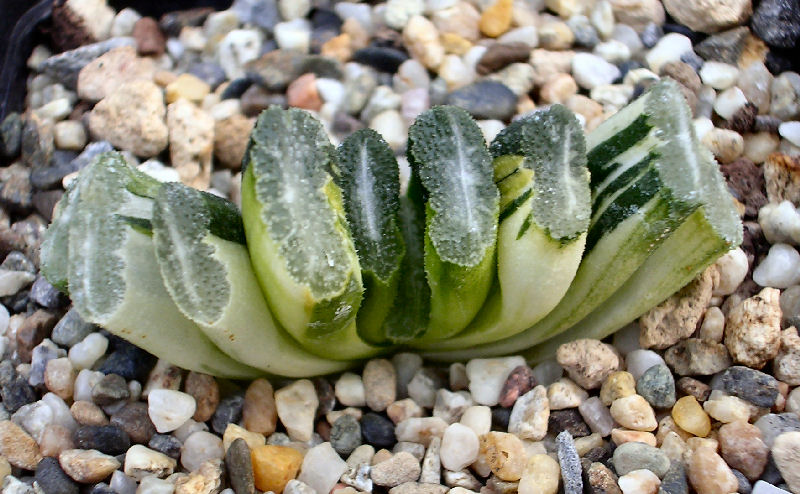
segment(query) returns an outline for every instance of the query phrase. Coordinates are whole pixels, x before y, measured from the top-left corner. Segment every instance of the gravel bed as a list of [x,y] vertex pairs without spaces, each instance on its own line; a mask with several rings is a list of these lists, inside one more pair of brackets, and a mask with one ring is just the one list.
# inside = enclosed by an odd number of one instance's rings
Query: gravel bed
[[[795,57],[800,30],[798,0],[662,0],[392,0],[374,4],[320,0],[236,0],[229,10],[192,9],[152,19],[127,8],[117,12],[101,0],[68,0],[54,10],[48,45],[37,46],[30,57],[26,113],[8,115],[0,124],[0,460],[2,493],[183,494],[191,493],[390,494],[657,494],[800,493],[800,255],[800,77]],[[435,104],[457,104],[471,112],[489,141],[513,118],[554,102],[568,106],[589,132],[660,77],[677,79],[695,115],[695,130],[719,161],[745,223],[745,241],[685,288],[607,340],[580,340],[561,345],[553,359],[530,366],[518,355],[435,366],[408,352],[369,361],[348,373],[312,379],[233,382],[179,369],[84,321],[38,271],[38,245],[65,184],[97,154],[117,148],[132,163],[161,180],[177,180],[237,201],[240,163],[256,115],[272,103],[315,111],[335,142],[365,125],[383,134],[404,166],[407,128],[416,116]]]

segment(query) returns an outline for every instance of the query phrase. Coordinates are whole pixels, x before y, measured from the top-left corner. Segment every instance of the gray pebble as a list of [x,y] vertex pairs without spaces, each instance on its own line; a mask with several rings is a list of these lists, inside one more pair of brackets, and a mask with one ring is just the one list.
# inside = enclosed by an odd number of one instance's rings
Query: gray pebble
[[639,379],[636,384],[636,392],[641,395],[655,408],[667,408],[673,406],[676,400],[674,377],[668,368],[663,365],[654,365],[647,370]]
[[242,412],[244,403],[244,396],[240,395],[233,395],[222,399],[213,416],[211,424],[213,430],[219,434],[223,434],[229,423],[238,423],[242,416]]
[[644,443],[636,442],[626,442],[615,449],[612,459],[616,473],[621,476],[629,473],[634,470],[645,469],[649,470],[656,474],[659,478],[663,478],[666,474],[670,467],[670,461],[664,452],[657,448]]
[[52,333],[51,338],[55,343],[68,348],[73,346],[81,341],[89,334],[97,330],[96,326],[84,321],[75,309],[70,309],[59,321],[55,326]]
[[556,437],[557,453],[561,470],[564,489],[564,494],[581,494],[583,490],[582,469],[580,459],[576,450],[573,438],[567,431],[563,431]]
[[659,494],[688,494],[689,490],[684,462],[677,461],[673,461],[663,478],[659,490]]
[[110,50],[124,46],[136,46],[135,39],[127,37],[117,37],[84,46],[55,55],[44,60],[40,66],[41,71],[67,87],[76,89],[78,74],[83,67]]
[[784,432],[796,431],[800,431],[800,419],[795,413],[790,412],[778,414],[767,414],[759,418],[754,424],[762,432],[762,439],[769,448],[772,448],[775,439]]
[[232,442],[225,455],[225,464],[230,482],[231,486],[236,494],[254,494],[255,490],[254,476],[251,459],[250,449],[244,439],[238,438]]
[[450,93],[446,99],[446,104],[458,106],[464,109],[477,119],[484,119],[509,120],[515,111],[518,97],[504,84],[494,81],[478,81]]
[[736,469],[731,469],[732,472],[737,479],[739,486],[738,490],[738,494],[751,494],[752,490],[752,486],[750,482],[747,478],[743,473]]
[[331,446],[341,455],[348,455],[361,444],[361,428],[359,423],[356,418],[348,414],[344,414],[335,421],[331,429],[330,438]]
[[779,393],[777,380],[773,377],[760,371],[742,366],[732,366],[713,377],[710,383],[712,389],[719,389],[752,403],[756,406],[770,408],[774,405]]

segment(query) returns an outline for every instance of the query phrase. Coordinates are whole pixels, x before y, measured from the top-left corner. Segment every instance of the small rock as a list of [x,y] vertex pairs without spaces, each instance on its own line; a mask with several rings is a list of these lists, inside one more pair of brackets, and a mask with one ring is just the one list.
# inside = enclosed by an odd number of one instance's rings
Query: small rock
[[181,452],[181,456],[180,460],[181,464],[187,471],[192,472],[200,468],[203,463],[209,460],[219,460],[224,458],[224,452],[222,440],[216,435],[206,431],[200,430],[190,434],[184,442]]
[[171,458],[178,460],[180,459],[182,444],[178,439],[171,435],[159,434],[155,434],[148,443],[147,446],[151,449],[164,454]]
[[800,158],[793,158],[781,153],[772,153],[768,157],[764,164],[764,174],[766,185],[766,189],[769,202],[779,203],[786,200],[796,203],[800,202]]
[[486,8],[485,8],[480,18],[479,25],[481,32],[490,37],[497,37],[508,31],[511,25],[513,4],[512,0],[496,0]]
[[215,122],[212,117],[184,99],[180,99],[168,106],[167,113],[167,125],[169,130],[170,156],[173,167],[178,171],[182,183],[200,189],[208,188],[210,181],[211,163],[213,150]]
[[163,389],[157,389],[151,391],[148,397],[148,414],[156,429],[160,433],[171,432],[178,428],[194,415],[196,408],[196,404],[194,398],[190,395],[179,391]]
[[619,487],[623,494],[654,494],[659,491],[661,483],[658,477],[652,471],[641,469],[643,470],[635,470],[627,474],[620,477],[618,481]]
[[787,432],[791,432],[800,431],[800,421],[795,414],[789,413],[774,414],[770,413],[759,418],[754,424],[761,432],[762,438],[767,447],[772,448],[777,437]]
[[[394,455],[389,459],[373,465],[370,474],[372,481],[377,485],[388,487],[393,487],[408,482],[413,482],[417,480],[420,474],[421,470],[418,459],[406,452],[401,452]],[[469,430],[470,434],[473,431]]]
[[303,455],[294,448],[282,446],[265,445],[251,450],[252,465],[255,487],[262,491],[282,492],[289,481],[295,478],[303,462]]
[[769,0],[760,3],[753,14],[751,24],[754,32],[769,45],[782,48],[793,48],[800,37],[800,9],[796,3],[777,0]]
[[737,421],[722,426],[719,430],[718,439],[722,457],[730,467],[738,470],[751,480],[757,480],[763,472],[767,462],[769,449],[762,440],[760,430],[755,426],[743,421]]
[[662,66],[669,62],[680,61],[680,58],[684,53],[692,51],[692,43],[690,39],[682,34],[674,33],[669,33],[660,39],[654,47],[649,51],[645,57],[645,61],[648,67],[655,73],[659,73]]
[[[742,156],[744,149],[744,141],[742,136],[733,130],[714,128],[705,134],[701,141],[705,145],[709,148],[716,158],[722,163],[730,163]],[[730,115],[732,116],[738,110],[738,106]]]
[[364,368],[362,376],[365,392],[366,403],[369,408],[377,412],[383,412],[396,398],[396,382],[397,378],[395,369],[391,362],[385,359],[374,359],[367,362]]
[[706,437],[709,433],[711,429],[711,423],[708,416],[693,396],[685,396],[678,400],[672,408],[671,414],[676,424],[684,430],[700,437]]
[[142,445],[134,445],[126,452],[123,470],[125,474],[137,480],[141,480],[149,476],[155,476],[159,478],[164,478],[172,474],[177,464],[176,460]]
[[436,69],[441,63],[444,56],[444,48],[439,39],[439,32],[434,23],[421,15],[413,15],[403,29],[403,40],[410,55],[421,62],[427,69]]
[[603,437],[607,436],[611,433],[614,426],[614,421],[608,409],[598,397],[591,397],[579,405],[578,409],[583,419],[594,433],[598,433]]
[[714,282],[715,270],[705,270],[702,274],[675,294],[640,317],[639,322],[641,329],[639,341],[642,348],[651,348],[664,349],[690,336],[695,330],[707,307],[712,296],[712,290]]
[[210,85],[198,77],[189,73],[185,73],[180,75],[167,85],[165,89],[165,95],[167,103],[173,103],[182,98],[186,99],[196,104],[201,103],[211,90]]
[[304,442],[310,440],[312,435],[315,415],[319,402],[312,382],[306,379],[301,379],[275,392],[275,399],[278,416],[292,439]]
[[472,400],[469,394],[465,392],[451,392],[445,389],[439,389],[436,394],[432,415],[435,417],[440,417],[448,423],[452,423],[458,421],[465,410],[473,404]]
[[780,327],[781,311],[779,305],[779,291],[773,288],[765,288],[759,294],[744,301],[732,309],[728,316],[725,334],[725,343],[735,362],[759,369],[776,356],[780,348]]
[[12,466],[23,469],[32,471],[36,469],[36,465],[42,458],[39,447],[34,439],[30,435],[17,425],[9,420],[0,421],[0,454],[5,457]]
[[99,101],[112,94],[124,84],[136,81],[149,82],[153,81],[156,69],[153,59],[138,57],[134,48],[129,46],[123,46],[111,50],[92,61],[80,70],[77,81],[78,96],[89,101]]
[[[184,385],[184,391],[194,398],[196,405],[195,413],[192,417],[195,421],[204,422],[210,419],[213,415],[219,403],[220,397],[219,386],[213,376],[194,372],[190,372],[186,378]],[[247,429],[259,432],[264,432],[249,427]],[[247,426],[247,419],[244,424]]]
[[578,456],[572,436],[566,430],[556,436],[557,452],[565,494],[580,494],[583,490],[582,469],[579,456]]
[[[393,422],[380,415],[371,412],[364,414],[361,423],[361,433],[364,441],[375,446],[387,448],[392,446],[399,439],[395,437],[395,428]],[[404,429],[405,437],[411,437],[419,439],[417,442],[426,442],[421,439],[427,435],[426,434],[427,427],[432,424],[408,424],[409,429]],[[434,418],[437,420],[430,420],[435,425],[431,426],[436,430],[443,423],[446,425],[440,418]],[[400,426],[404,421],[398,423],[397,435],[400,435]],[[433,435],[441,436],[441,433]],[[411,440],[406,438],[401,440]]]
[[630,429],[641,431],[652,431],[656,429],[658,425],[652,408],[645,398],[639,395],[634,394],[626,397],[618,398],[611,404],[610,411],[613,418],[621,425]]
[[61,452],[59,456],[59,463],[64,472],[71,478],[80,483],[96,483],[101,481],[111,475],[115,470],[121,466],[120,462],[112,456],[106,455],[94,450],[90,450],[73,449]]
[[516,105],[517,97],[506,85],[495,81],[478,81],[452,92],[447,96],[446,103],[464,108],[476,119],[487,119],[508,120],[513,113]]
[[255,494],[255,481],[253,465],[251,458],[251,451],[244,440],[240,438],[234,441],[226,451],[225,460],[225,465],[231,487],[236,493],[251,494]]
[[40,461],[36,467],[35,480],[41,490],[46,494],[52,493],[69,494],[79,494],[79,487],[61,468],[56,458],[46,457]]
[[343,415],[333,423],[330,435],[330,441],[333,448],[341,455],[348,455],[357,447],[361,444],[361,428],[356,418],[350,415]]
[[516,401],[512,410],[509,422],[508,431],[523,439],[530,439],[536,441],[542,440],[547,432],[550,413],[550,408],[545,387],[540,385],[529,391]]
[[712,389],[721,389],[732,395],[739,397],[757,406],[770,408],[774,405],[778,395],[778,382],[771,376],[759,371],[742,366],[731,366],[712,379],[711,384]]
[[563,410],[555,410],[551,411],[548,421],[548,432],[556,434],[567,430],[573,437],[583,437],[591,434],[589,427],[583,420],[578,410],[572,408]]
[[627,370],[632,376],[634,381],[640,378],[644,373],[646,371],[654,365],[665,363],[664,359],[657,353],[653,351],[644,349],[638,349],[629,352],[626,356],[626,364]]
[[156,433],[156,429],[150,418],[147,404],[139,402],[130,403],[112,415],[110,419],[111,423],[120,427],[130,436],[132,442],[137,443],[148,443],[152,437]]
[[580,339],[575,341],[561,345],[558,349],[556,356],[558,362],[567,372],[570,377],[579,385],[585,389],[591,389],[599,387],[610,374],[619,368],[620,364],[618,356],[610,345],[604,344],[598,340],[586,339]]
[[475,68],[476,72],[481,75],[486,75],[497,71],[513,63],[520,62],[526,62],[530,56],[530,47],[524,43],[516,42],[514,43],[499,43],[490,45],[480,58]]
[[751,2],[747,0],[730,1],[718,0],[709,0],[688,4],[675,0],[665,0],[664,6],[667,12],[677,21],[695,31],[706,33],[711,33],[740,25],[748,19],[752,12]]
[[110,425],[103,425],[99,426],[83,426],[78,428],[73,435],[74,444],[78,449],[97,450],[102,453],[114,456],[122,454],[126,452],[130,446],[130,438],[123,430],[116,426]]
[[588,398],[588,393],[568,378],[561,378],[549,386],[547,395],[550,405],[550,410],[559,410],[578,407],[582,403]]
[[[338,455],[333,449],[329,443],[323,443],[310,449],[306,454],[303,460],[300,474],[298,480],[307,484],[313,488],[316,492],[330,492],[343,473],[347,472],[347,465]],[[413,461],[419,465],[414,457]]]
[[[96,383],[92,389],[92,401],[101,406],[111,405],[122,400],[126,400],[130,398],[130,391],[128,387],[128,383],[121,376],[114,374],[107,374]],[[95,448],[85,448],[88,449],[97,449]]]
[[614,449],[613,462],[615,470],[618,475],[625,475],[635,470],[646,469],[656,474],[659,478],[663,478],[666,474],[670,466],[670,461],[666,454],[653,446],[637,442],[627,442]]
[[635,379],[631,373],[624,371],[616,371],[608,376],[602,384],[599,396],[603,403],[608,406],[617,399],[636,394],[635,383]]
[[593,462],[586,471],[586,475],[588,482],[588,486],[592,494],[623,494],[618,485],[618,477],[608,467],[601,463],[597,462]]
[[698,494],[719,494],[735,492],[738,490],[738,482],[735,476],[722,458],[710,447],[706,446],[702,446],[692,454],[687,466],[688,479]]
[[119,149],[131,152],[139,156],[150,157],[157,155],[167,146],[169,130],[164,120],[166,112],[161,91],[154,83],[145,81],[124,83],[115,91],[95,105],[89,116],[89,127],[94,138],[106,140]]
[[245,394],[245,398],[242,413],[244,427],[249,431],[258,432],[267,436],[271,435],[275,430],[277,422],[277,410],[275,402],[273,387],[269,381],[265,379],[257,379],[250,384]]
[[669,348],[665,354],[665,360],[676,374],[683,376],[688,375],[710,375],[721,371],[731,366],[731,360],[726,347],[722,344],[695,338],[688,338]]
[[589,53],[577,53],[572,59],[572,74],[579,86],[585,89],[592,89],[600,85],[610,84],[616,79],[620,77],[621,73],[615,65],[611,64],[600,57]]
[[715,390],[703,405],[704,410],[714,419],[724,423],[728,423],[738,421],[749,421],[750,416],[754,411],[753,405],[737,397],[728,395],[721,391]]
[[665,365],[656,365],[647,370],[636,383],[636,392],[643,397],[655,408],[670,408],[675,402],[675,383],[671,372]]
[[522,441],[514,435],[506,433],[492,431],[480,437],[480,444],[479,455],[487,464],[495,475],[502,480],[511,481],[518,481],[521,477],[527,461],[527,456]]
[[447,486],[414,482],[408,482],[389,489],[389,494],[444,494],[450,490]]
[[478,437],[472,429],[464,425],[458,423],[454,423],[447,427],[444,432],[441,442],[440,456],[442,465],[449,470],[458,471],[463,469],[470,465],[478,458],[479,446],[479,442]]
[[422,460],[421,471],[419,478],[420,482],[439,484],[441,483],[441,457],[440,453],[441,449],[441,439],[437,437],[432,438],[428,447],[426,450]]

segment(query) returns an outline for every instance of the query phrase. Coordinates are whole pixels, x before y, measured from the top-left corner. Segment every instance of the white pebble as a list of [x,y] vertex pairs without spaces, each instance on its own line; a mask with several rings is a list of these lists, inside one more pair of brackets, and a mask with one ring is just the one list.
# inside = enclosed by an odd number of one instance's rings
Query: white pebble
[[143,478],[138,487],[137,494],[173,494],[176,486],[171,482],[167,480],[158,478],[154,475],[150,475],[144,478]]
[[780,135],[791,143],[796,146],[800,146],[800,121],[789,121],[781,123],[778,130]]
[[659,73],[662,66],[667,63],[680,60],[681,55],[692,50],[692,42],[687,36],[676,33],[669,33],[662,37],[652,49],[646,54],[645,59],[647,66],[655,73]]
[[508,431],[522,439],[528,439],[536,441],[542,440],[547,432],[550,407],[545,386],[538,385],[517,399],[513,406],[509,420]]
[[225,72],[228,79],[235,79],[245,76],[244,64],[257,58],[260,54],[261,50],[262,40],[260,32],[256,30],[246,29],[238,29],[230,32],[222,39],[217,48],[217,57],[220,65]]
[[762,480],[757,480],[753,487],[751,494],[791,494],[787,491],[779,488],[769,483]]
[[697,136],[698,140],[702,140],[705,135],[710,131],[714,129],[714,125],[711,119],[703,117],[698,117],[693,120],[693,124],[696,136]]
[[281,49],[298,51],[307,54],[310,48],[311,36],[311,25],[306,19],[296,19],[295,20],[279,23],[275,25],[274,30],[275,41]]
[[5,334],[8,329],[10,319],[10,315],[6,307],[2,304],[0,304],[0,334]]
[[325,442],[310,449],[305,455],[298,480],[310,486],[318,493],[327,493],[331,491],[342,475],[347,469],[347,465],[334,450],[329,442]]
[[339,80],[328,78],[318,78],[316,81],[316,88],[324,102],[333,104],[337,109],[341,106],[345,98],[346,92],[344,85]]
[[703,83],[712,87],[718,90],[724,90],[733,86],[737,81],[739,74],[739,69],[735,66],[721,62],[709,61],[704,64],[698,73]]
[[611,434],[611,432],[615,425],[614,419],[611,415],[609,409],[602,402],[599,397],[594,396],[589,398],[579,405],[578,410],[584,420],[593,432],[605,437]]
[[240,100],[231,98],[212,104],[209,110],[209,113],[215,121],[220,121],[242,113]]
[[189,419],[171,434],[183,443],[189,436],[195,432],[200,431],[208,431],[209,429],[207,425],[203,422],[199,422]]
[[108,347],[108,339],[99,332],[95,332],[88,335],[80,342],[75,345],[69,350],[68,357],[75,368],[79,370],[92,368],[99,358],[104,355]]
[[58,121],[63,119],[71,113],[72,109],[72,105],[67,97],[62,97],[49,102],[33,111],[34,114],[40,118],[53,120],[54,121]]
[[352,18],[359,22],[367,31],[371,31],[372,27],[372,10],[370,5],[353,2],[336,2],[333,8],[337,15],[342,19]]
[[505,128],[505,124],[501,121],[497,120],[478,120],[477,123],[483,134],[484,138],[487,142],[491,142],[495,138],[497,134]]
[[641,349],[630,352],[626,357],[627,371],[633,375],[635,381],[637,380],[643,375],[646,370],[655,365],[667,365],[660,355],[652,350]]
[[407,136],[407,130],[401,114],[396,110],[385,110],[373,117],[369,124],[369,127],[381,134],[388,144],[395,150],[400,148],[405,145]]
[[335,395],[337,399],[342,405],[356,407],[365,406],[366,401],[364,384],[360,376],[351,372],[344,372],[335,383]]
[[448,426],[445,430],[442,439],[440,453],[440,458],[443,466],[447,469],[453,471],[458,471],[463,469],[470,465],[477,459],[479,450],[479,443],[478,436],[471,428],[459,423],[455,423]]
[[717,260],[716,265],[719,272],[719,280],[712,293],[715,296],[726,296],[732,294],[743,281],[747,274],[749,267],[747,256],[742,249],[737,247],[737,248],[727,252]]
[[280,0],[278,6],[281,16],[286,20],[292,20],[306,17],[310,10],[312,5],[310,0]]
[[383,18],[386,25],[393,29],[402,30],[406,25],[411,17],[422,14],[425,9],[425,4],[424,0],[389,0],[385,5],[385,9],[383,12]]
[[469,389],[475,402],[482,405],[493,406],[497,404],[499,400],[502,387],[512,370],[516,367],[526,363],[523,357],[519,356],[510,356],[512,357],[485,359],[473,359],[467,363],[467,374],[470,382]]
[[727,120],[728,120],[741,108],[747,103],[747,99],[743,92],[739,88],[734,86],[718,94],[713,106],[716,113]]
[[757,266],[753,272],[753,279],[758,285],[767,287],[780,288],[785,288],[800,283],[800,255],[794,248],[789,245],[781,243],[772,245],[766,258]]
[[460,420],[460,423],[472,429],[476,435],[480,436],[487,433],[491,430],[491,408],[483,405],[476,405],[468,408],[464,411]]
[[594,53],[610,63],[620,63],[629,60],[631,56],[631,50],[626,44],[621,41],[614,40],[610,40],[596,45],[593,51]]
[[222,440],[221,438],[212,433],[204,431],[197,431],[188,437],[181,448],[181,455],[180,460],[181,464],[187,471],[191,472],[199,468],[202,463],[208,460],[222,459],[225,453]]
[[620,488],[624,494],[654,494],[657,492],[661,482],[657,475],[646,469],[640,469],[632,471],[625,475],[619,477],[618,483]]
[[194,415],[196,408],[196,403],[194,397],[186,393],[174,390],[164,389],[157,389],[150,391],[148,397],[148,415],[159,433],[172,432],[182,425]]
[[85,147],[87,140],[86,130],[81,122],[73,120],[66,120],[57,123],[54,127],[54,135],[56,147],[60,149],[79,151]]
[[621,75],[619,68],[596,55],[585,53],[577,53],[572,60],[572,74],[576,82],[582,87],[586,89],[591,89],[595,87],[611,83]]
[[783,201],[779,204],[771,203],[767,204],[760,209],[758,219],[765,237],[770,244],[783,243],[788,243],[796,245],[800,243],[800,213],[790,201]]
[[535,26],[522,26],[510,30],[500,36],[497,40],[498,43],[518,43],[516,42],[527,44],[529,47],[534,48],[538,45],[538,34]]
[[103,372],[92,371],[88,369],[83,369],[78,374],[74,383],[74,388],[73,397],[74,401],[92,401],[92,389],[104,376]]
[[124,8],[118,12],[113,21],[111,26],[110,35],[112,37],[123,37],[132,35],[134,25],[142,16],[135,10],[131,8]]

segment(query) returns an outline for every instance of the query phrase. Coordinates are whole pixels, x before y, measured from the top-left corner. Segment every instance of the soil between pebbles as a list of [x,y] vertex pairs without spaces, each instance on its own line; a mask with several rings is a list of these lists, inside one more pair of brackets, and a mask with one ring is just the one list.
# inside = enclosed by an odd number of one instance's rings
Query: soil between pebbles
[[[800,79],[789,56],[800,38],[800,7],[797,2],[725,0],[705,2],[594,0],[395,0],[372,4],[301,0],[238,0],[223,13],[200,8],[149,19],[128,8],[115,12],[103,0],[69,1],[54,11],[52,44],[36,47],[29,60],[27,112],[9,115],[0,125],[0,250],[4,259],[0,268],[0,472],[3,493],[318,493],[469,494],[637,493],[800,493],[800,340],[796,328],[800,315]],[[176,368],[85,322],[38,272],[38,244],[66,181],[100,152],[118,148],[134,164],[162,180],[178,180],[237,200],[239,162],[256,114],[272,103],[315,111],[336,141],[364,125],[379,130],[403,160],[407,127],[416,115],[435,104],[459,104],[476,118],[488,141],[513,118],[550,103],[563,103],[578,114],[588,132],[660,77],[678,80],[694,112],[697,134],[716,156],[745,221],[745,241],[686,288],[606,341],[580,340],[561,346],[555,359],[530,367],[518,356],[435,367],[408,353],[370,361],[352,372],[310,380],[230,382]]]

